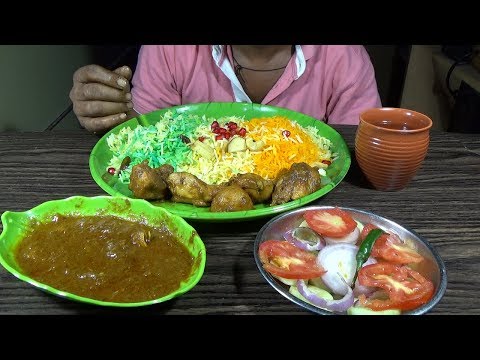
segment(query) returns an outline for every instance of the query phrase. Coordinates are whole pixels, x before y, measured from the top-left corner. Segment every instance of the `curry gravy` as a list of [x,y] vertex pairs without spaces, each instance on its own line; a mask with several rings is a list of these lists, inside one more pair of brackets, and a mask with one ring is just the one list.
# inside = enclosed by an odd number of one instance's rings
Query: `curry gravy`
[[15,249],[15,259],[25,274],[34,279],[57,289],[97,300],[115,302],[139,302],[151,300],[161,297],[179,288],[181,282],[190,276],[194,261],[192,256],[187,249],[165,226],[157,228],[111,216],[94,216],[84,217],[55,215],[50,222],[41,223],[35,222],[26,236]]

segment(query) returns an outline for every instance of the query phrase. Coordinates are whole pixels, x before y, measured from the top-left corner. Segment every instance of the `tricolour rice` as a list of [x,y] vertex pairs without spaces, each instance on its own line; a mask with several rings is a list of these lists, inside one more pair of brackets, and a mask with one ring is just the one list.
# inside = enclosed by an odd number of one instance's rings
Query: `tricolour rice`
[[[192,174],[209,184],[218,184],[228,181],[233,175],[243,173],[255,173],[267,179],[274,179],[281,169],[288,168],[295,162],[305,162],[312,166],[327,167],[321,160],[332,161],[335,154],[331,153],[331,141],[319,135],[318,130],[314,126],[302,127],[297,123],[284,117],[257,118],[246,121],[242,118],[231,116],[216,119],[184,114],[168,111],[155,125],[145,126],[138,126],[134,129],[124,128],[117,135],[113,134],[107,138],[107,142],[114,155],[107,166],[118,169],[123,159],[129,155],[131,159],[131,165],[119,175],[122,182],[128,184],[132,166],[147,160],[151,167],[157,167],[163,164],[171,164],[176,171],[184,171]],[[252,152],[248,150],[241,152],[230,153],[226,151],[228,140],[215,141],[215,134],[211,132],[211,124],[215,119],[224,128],[229,121],[236,122],[239,128],[243,127],[247,128],[247,137],[264,141],[265,145],[262,151]],[[208,160],[195,152],[191,151],[190,146],[182,142],[180,135],[186,136],[193,141],[204,136],[204,143],[215,149],[215,160]],[[290,136],[285,136],[284,130],[290,131]]]

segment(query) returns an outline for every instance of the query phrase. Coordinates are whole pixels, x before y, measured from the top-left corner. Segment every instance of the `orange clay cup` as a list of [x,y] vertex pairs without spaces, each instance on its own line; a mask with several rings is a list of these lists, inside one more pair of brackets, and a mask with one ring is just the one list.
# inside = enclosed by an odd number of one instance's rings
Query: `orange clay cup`
[[360,114],[360,120],[355,139],[355,156],[360,168],[374,188],[383,191],[392,191],[404,189],[415,175],[420,167],[428,151],[429,139],[429,131],[432,126],[432,120],[425,115],[411,110],[398,108],[372,108]]

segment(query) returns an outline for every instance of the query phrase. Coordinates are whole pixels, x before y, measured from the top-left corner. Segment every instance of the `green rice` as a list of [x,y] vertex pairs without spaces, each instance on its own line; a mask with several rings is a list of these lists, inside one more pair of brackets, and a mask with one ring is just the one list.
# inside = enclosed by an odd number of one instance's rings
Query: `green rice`
[[180,134],[192,139],[195,135],[194,131],[201,125],[206,125],[209,121],[205,116],[201,117],[197,115],[185,114],[178,113],[170,110],[165,113],[155,125],[143,126],[137,126],[133,129],[127,127],[120,130],[118,134],[111,134],[107,139],[107,143],[113,154],[107,168],[113,167],[118,172],[122,162],[125,157],[129,156],[131,160],[130,165],[125,169],[119,173],[119,178],[122,183],[129,184],[131,171],[133,166],[147,160],[150,167],[158,167],[164,164],[171,164],[176,172],[180,165],[184,166],[191,164],[190,149],[181,139]]

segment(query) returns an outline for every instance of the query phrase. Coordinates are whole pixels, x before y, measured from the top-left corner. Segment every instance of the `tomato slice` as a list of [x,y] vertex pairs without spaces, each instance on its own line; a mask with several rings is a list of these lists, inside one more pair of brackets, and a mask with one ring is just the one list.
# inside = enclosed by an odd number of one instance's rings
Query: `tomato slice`
[[378,227],[370,223],[366,223],[368,224],[365,224],[360,235],[360,243],[364,241],[364,240],[367,236],[370,231],[374,229],[377,229]]
[[357,224],[353,218],[346,212],[338,208],[332,208],[334,209],[316,210],[309,210],[304,213],[304,217],[309,227],[321,235],[334,238],[339,238],[344,237],[352,232],[357,226]]
[[325,270],[316,264],[316,254],[298,248],[286,241],[268,240],[259,245],[259,256],[265,270],[272,274],[289,279],[310,279],[318,277],[324,274]]
[[[395,264],[403,264],[418,263],[424,260],[423,256],[419,254],[413,246],[403,241],[395,234],[390,234],[386,233],[377,239],[372,249],[371,254],[373,257],[380,258]],[[378,227],[368,222],[364,227],[360,235],[360,243],[363,241],[370,231]]]
[[390,234],[382,236],[375,242],[371,253],[373,257],[381,258],[389,262],[396,264],[400,264],[419,263],[423,261],[423,256],[418,253],[414,248],[407,243],[403,242],[396,234]]
[[368,307],[373,310],[397,309],[404,310],[409,310],[414,309],[426,303],[432,298],[434,291],[434,286],[432,282],[407,266],[399,266],[388,263],[379,263],[368,265],[360,269],[358,276],[358,280],[361,285],[375,287],[385,290],[390,299],[369,299],[364,296],[360,296],[359,299],[362,306]]

